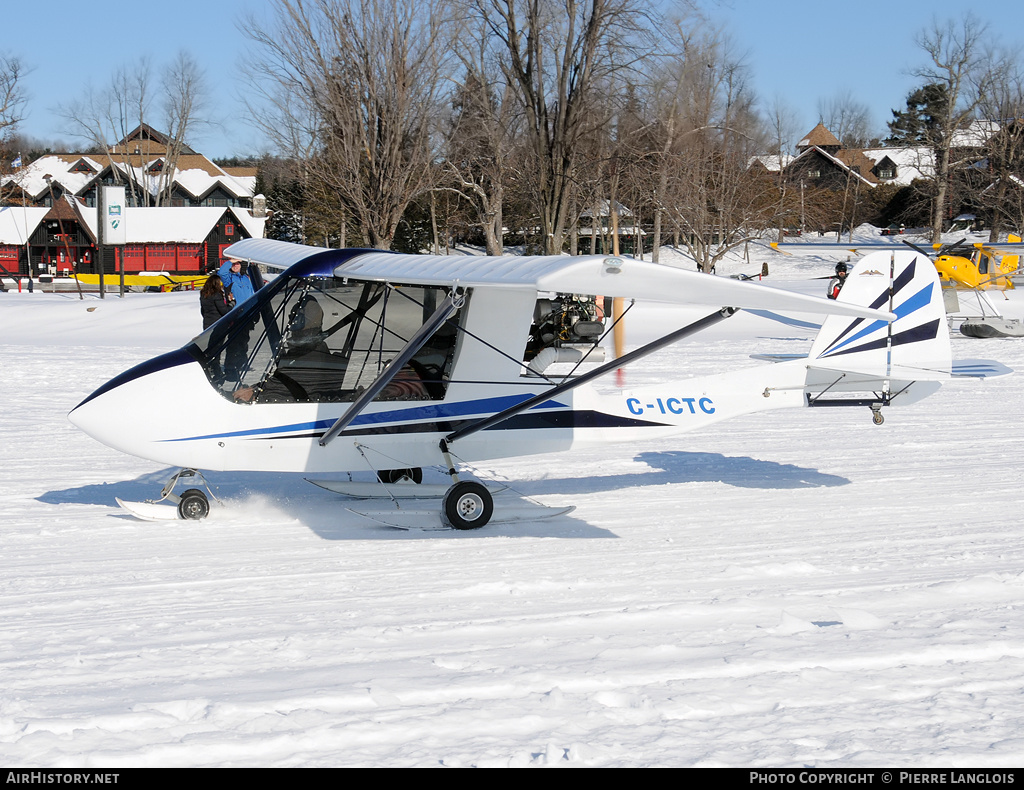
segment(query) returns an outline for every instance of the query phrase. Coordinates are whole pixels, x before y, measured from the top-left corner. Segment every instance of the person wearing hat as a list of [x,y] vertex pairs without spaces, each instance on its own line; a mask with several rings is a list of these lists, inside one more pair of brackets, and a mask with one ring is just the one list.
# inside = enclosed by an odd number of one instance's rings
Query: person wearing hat
[[829,280],[827,294],[828,299],[836,299],[846,280],[848,269],[848,265],[844,262],[839,262],[835,268],[835,275]]

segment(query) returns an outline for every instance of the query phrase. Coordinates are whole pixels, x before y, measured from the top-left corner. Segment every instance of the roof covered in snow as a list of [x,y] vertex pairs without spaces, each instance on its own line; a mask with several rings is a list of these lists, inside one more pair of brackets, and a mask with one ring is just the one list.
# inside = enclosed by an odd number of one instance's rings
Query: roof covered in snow
[[[41,199],[50,187],[45,177],[49,175],[67,193],[80,196],[86,192],[97,178],[107,169],[116,169],[123,180],[131,180],[153,197],[166,185],[168,176],[163,171],[164,157],[160,155],[112,154],[85,155],[72,153],[43,155],[4,179],[2,183],[16,185],[34,200]],[[174,182],[196,199],[202,198],[219,186],[236,199],[251,198],[255,191],[256,175],[231,175],[201,154],[183,154],[178,159],[171,176]]]
[[[146,207],[142,208],[126,207],[124,217],[126,240],[128,244],[155,243],[201,243],[206,240],[213,228],[228,211],[253,238],[262,238],[266,219],[253,217],[247,209],[216,207]],[[78,205],[80,215],[92,237],[96,238],[97,209]]]
[[915,146],[911,147],[863,149],[862,154],[877,165],[888,158],[896,167],[896,177],[892,179],[886,179],[883,183],[892,183],[902,186],[908,185],[916,179],[930,176],[934,171],[934,153],[932,149],[926,146]]
[[22,245],[27,243],[32,234],[50,210],[48,207],[31,207],[9,206],[0,208],[0,244],[7,245]]

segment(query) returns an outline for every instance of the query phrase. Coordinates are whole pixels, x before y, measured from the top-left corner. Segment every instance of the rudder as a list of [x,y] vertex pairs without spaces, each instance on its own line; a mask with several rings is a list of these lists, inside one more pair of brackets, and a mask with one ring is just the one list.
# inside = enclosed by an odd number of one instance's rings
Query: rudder
[[828,316],[812,345],[808,361],[812,369],[850,372],[884,380],[892,379],[937,381],[949,378],[951,367],[951,347],[940,285],[935,267],[929,259],[914,251],[872,252],[855,265],[841,291],[837,300],[883,310],[889,310],[898,317],[891,324],[881,320]]

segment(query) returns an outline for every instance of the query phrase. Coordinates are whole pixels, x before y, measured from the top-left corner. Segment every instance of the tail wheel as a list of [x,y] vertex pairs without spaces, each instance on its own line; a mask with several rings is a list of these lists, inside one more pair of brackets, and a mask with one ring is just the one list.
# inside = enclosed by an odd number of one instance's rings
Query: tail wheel
[[452,485],[445,494],[442,503],[442,518],[445,524],[455,529],[464,530],[480,528],[488,523],[493,513],[493,497],[483,484],[471,481],[464,481]]
[[392,484],[400,482],[404,479],[409,480],[416,484],[422,483],[423,475],[421,467],[410,468],[383,470],[378,471],[378,479],[383,483],[388,484]]
[[209,513],[210,507],[208,498],[204,492],[198,489],[188,489],[181,496],[177,508],[178,513],[180,518],[187,520],[200,520],[206,517]]

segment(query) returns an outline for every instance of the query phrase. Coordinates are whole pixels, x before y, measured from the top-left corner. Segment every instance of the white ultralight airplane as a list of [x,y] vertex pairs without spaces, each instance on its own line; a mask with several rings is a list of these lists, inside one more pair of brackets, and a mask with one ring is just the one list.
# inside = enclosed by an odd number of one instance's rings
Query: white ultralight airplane
[[[605,256],[449,257],[316,248],[253,238],[227,248],[227,257],[279,269],[283,273],[186,346],[136,366],[106,383],[71,411],[69,420],[96,439],[123,452],[182,468],[165,487],[160,501],[120,504],[140,517],[203,518],[209,511],[208,496],[196,487],[176,496],[173,487],[200,469],[296,472],[320,475],[377,469],[380,483],[312,481],[348,496],[440,498],[443,522],[459,530],[481,527],[493,516],[492,490],[475,480],[459,480],[458,463],[670,436],[743,414],[785,407],[862,406],[880,423],[882,406],[909,404],[934,392],[952,373],[950,343],[936,270],[929,259],[913,251],[873,252],[854,267],[839,298],[834,301],[640,261]],[[601,394],[587,385],[590,380],[731,316],[739,307],[828,315],[806,358],[766,358],[775,362],[729,373]],[[550,375],[550,363],[600,357],[600,341],[609,331],[592,295],[711,306],[706,316],[622,357],[577,375]],[[450,473],[451,485],[423,485],[421,467],[440,464]],[[153,413],[187,413],[188,421],[152,420]],[[974,365],[974,376],[1005,372],[996,365]]]

